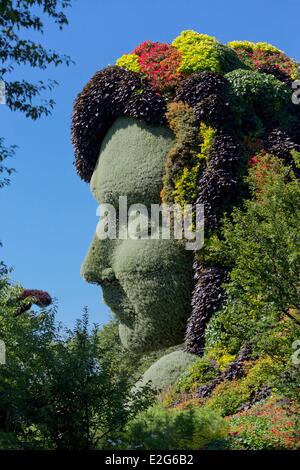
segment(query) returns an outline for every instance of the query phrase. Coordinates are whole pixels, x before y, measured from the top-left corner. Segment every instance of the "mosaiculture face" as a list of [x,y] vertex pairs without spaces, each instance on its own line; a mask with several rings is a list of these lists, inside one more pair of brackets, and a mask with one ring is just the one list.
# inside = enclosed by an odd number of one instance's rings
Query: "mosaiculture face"
[[299,75],[295,62],[274,46],[268,44],[236,41],[224,46],[213,37],[185,30],[171,45],[146,41],[129,54],[122,56],[115,64],[96,73],[78,96],[74,107],[72,133],[77,172],[83,180],[90,183],[91,190],[100,205],[108,203],[118,207],[119,196],[126,196],[128,204],[144,204],[149,210],[151,204],[203,204],[205,212],[205,244],[202,250],[189,251],[177,240],[137,240],[129,239],[99,240],[96,234],[82,267],[83,277],[88,281],[102,286],[104,300],[119,320],[121,341],[130,349],[148,351],[184,343],[186,352],[201,355],[205,344],[205,330],[213,316],[225,300],[223,285],[230,273],[230,267],[214,254],[213,240],[221,231],[223,217],[250,195],[244,181],[248,170],[263,158],[276,157],[293,166],[291,151],[299,147],[299,116],[291,101],[291,84]]
[[[172,346],[183,342],[185,328],[190,309],[190,301],[192,289],[192,254],[173,240],[150,239],[100,240],[96,234],[82,268],[82,274],[87,281],[97,283],[102,286],[104,300],[119,320],[119,329],[122,342],[129,349],[144,351]],[[136,119],[121,117],[114,122],[102,142],[98,161],[90,182],[91,191],[100,205],[109,204],[118,207],[120,196],[126,196],[128,206],[138,202],[145,205],[150,210],[151,204],[159,204],[162,187],[162,178],[165,161],[169,150],[175,138],[167,127],[147,125]],[[121,221],[117,218],[118,226]]]

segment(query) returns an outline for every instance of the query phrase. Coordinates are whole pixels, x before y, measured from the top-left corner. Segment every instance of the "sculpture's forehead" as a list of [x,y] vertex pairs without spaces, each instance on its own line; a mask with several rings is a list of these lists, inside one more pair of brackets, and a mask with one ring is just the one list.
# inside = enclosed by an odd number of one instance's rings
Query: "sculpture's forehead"
[[150,204],[159,202],[159,197],[162,186],[162,179],[165,161],[169,150],[174,140],[173,134],[169,128],[161,126],[149,126],[134,118],[121,117],[116,120],[107,133],[102,143],[97,164],[90,183],[92,192],[100,203],[106,203],[117,204],[119,196],[128,196],[128,204],[137,203]]

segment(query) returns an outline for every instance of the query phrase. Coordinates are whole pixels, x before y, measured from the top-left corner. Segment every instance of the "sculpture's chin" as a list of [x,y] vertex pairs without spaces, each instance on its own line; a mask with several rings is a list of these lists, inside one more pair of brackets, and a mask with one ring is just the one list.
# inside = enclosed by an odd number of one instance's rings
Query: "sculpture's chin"
[[133,339],[134,335],[134,330],[133,330],[124,324],[123,323],[119,323],[119,334],[122,345],[127,349],[132,350],[132,349],[134,345]]
[[122,345],[127,349],[134,352],[147,353],[164,349],[173,346],[183,343],[183,333],[180,334],[176,340],[173,336],[171,341],[171,339],[163,336],[159,339],[158,333],[156,329],[152,332],[152,328],[146,329],[148,328],[142,329],[141,325],[137,325],[133,328],[128,327],[125,323],[119,322],[119,334]]

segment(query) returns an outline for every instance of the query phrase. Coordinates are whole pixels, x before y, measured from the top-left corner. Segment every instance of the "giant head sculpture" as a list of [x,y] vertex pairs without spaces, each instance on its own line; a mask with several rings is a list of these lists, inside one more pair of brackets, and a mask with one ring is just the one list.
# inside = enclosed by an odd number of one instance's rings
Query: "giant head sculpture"
[[102,286],[104,300],[119,320],[121,341],[131,350],[148,351],[185,343],[187,351],[200,355],[204,345],[205,326],[224,299],[222,284],[229,268],[212,262],[209,253],[210,240],[219,231],[223,215],[248,196],[243,180],[249,165],[265,151],[288,160],[290,150],[299,144],[296,129],[300,121],[291,102],[291,83],[297,76],[296,64],[277,48],[266,43],[234,42],[224,46],[213,37],[186,30],[171,45],[147,41],[119,59],[116,64],[96,73],[78,96],[74,106],[72,132],[78,174],[85,181],[90,183],[90,188],[99,204],[110,204],[118,208],[119,196],[126,196],[128,205],[141,203],[150,209],[151,204],[205,204],[205,250],[191,252],[175,239],[111,239],[101,240],[95,235],[82,267],[82,275],[88,281]]

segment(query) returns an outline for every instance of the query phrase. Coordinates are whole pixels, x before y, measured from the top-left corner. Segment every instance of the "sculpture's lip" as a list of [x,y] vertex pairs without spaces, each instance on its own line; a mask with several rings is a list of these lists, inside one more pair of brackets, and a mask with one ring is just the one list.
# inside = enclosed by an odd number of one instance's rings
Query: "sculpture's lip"
[[122,286],[122,279],[126,276],[135,276],[139,275],[148,276],[158,276],[160,277],[166,275],[179,276],[186,275],[191,269],[173,270],[161,269],[151,270],[135,269],[133,270],[124,271],[116,276],[115,275],[111,276],[100,277],[96,280],[94,275],[89,275],[87,272],[83,277],[88,283],[95,284],[101,287],[115,287],[117,288]]
[[99,280],[99,284],[101,287],[106,286],[113,287],[111,286],[116,286],[116,287],[120,286],[120,283],[117,278],[101,278],[103,279]]

